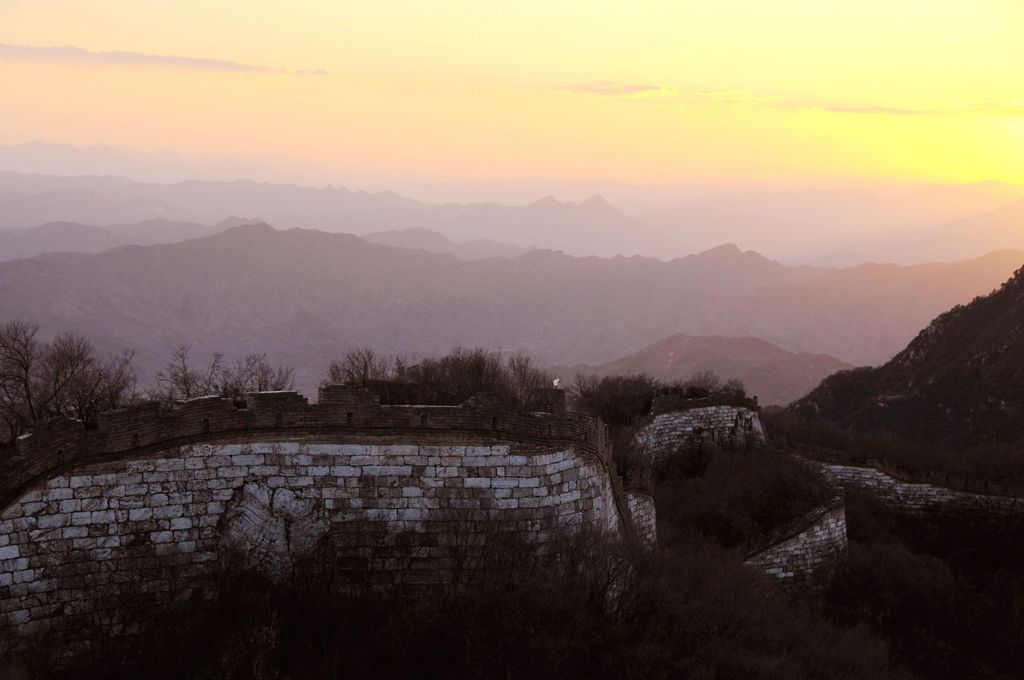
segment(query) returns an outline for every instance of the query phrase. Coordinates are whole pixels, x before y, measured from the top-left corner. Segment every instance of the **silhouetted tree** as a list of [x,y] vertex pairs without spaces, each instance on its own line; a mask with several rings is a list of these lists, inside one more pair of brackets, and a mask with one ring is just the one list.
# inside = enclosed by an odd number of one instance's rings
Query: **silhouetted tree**
[[525,403],[531,392],[538,389],[552,386],[553,379],[550,374],[534,365],[530,357],[523,355],[516,355],[509,358],[506,363],[506,367],[509,378],[509,385],[512,401],[520,404]]
[[0,327],[0,415],[6,427],[8,438],[12,439],[50,418],[61,415],[91,422],[99,412],[123,406],[134,396],[135,377],[132,365],[133,353],[126,352],[119,356],[104,358],[98,357],[92,343],[82,336],[69,332],[62,333],[49,344],[37,340],[39,325],[14,319]]
[[292,389],[294,382],[294,372],[293,368],[271,365],[264,354],[251,354],[231,365],[225,364],[222,353],[214,353],[203,369],[194,368],[190,359],[191,348],[187,345],[181,345],[174,350],[170,363],[156,376],[156,386],[147,392],[151,398],[170,404],[183,400],[214,395],[230,398],[239,398],[250,392]]
[[479,349],[456,348],[448,354],[437,359],[429,358],[414,364],[408,364],[400,358],[385,357],[368,348],[363,347],[348,351],[342,359],[331,364],[322,384],[344,383],[362,385],[381,383],[416,385],[440,395],[453,402],[459,402],[481,392],[498,394],[505,403],[522,405],[533,390],[550,385],[553,380],[549,374],[535,365],[529,357],[517,354],[504,360],[500,353]]
[[600,378],[593,376],[577,375],[572,392],[573,401],[576,408],[600,418],[612,429],[633,426],[637,419],[649,413],[654,395],[665,385],[645,373],[625,376],[608,376]]
[[722,391],[731,396],[741,398],[746,397],[746,389],[744,384],[740,379],[732,378],[727,380],[722,387]]
[[290,367],[271,365],[264,354],[250,354],[233,365],[222,368],[217,381],[217,393],[225,397],[240,397],[251,392],[289,390],[294,388],[294,370]]
[[171,359],[163,371],[159,372],[156,377],[156,386],[148,391],[150,398],[171,404],[180,400],[212,395],[216,393],[217,378],[222,369],[222,357],[218,352],[213,355],[205,369],[201,371],[193,367],[190,359],[191,345],[179,345],[173,352]]
[[340,361],[331,362],[324,384],[344,384],[365,385],[372,381],[388,380],[393,377],[395,364],[391,359],[378,354],[374,349],[367,347],[358,347],[347,352]]
[[722,380],[713,370],[707,369],[694,374],[685,382],[683,386],[688,388],[692,387],[706,390],[709,392],[714,392],[722,388]]

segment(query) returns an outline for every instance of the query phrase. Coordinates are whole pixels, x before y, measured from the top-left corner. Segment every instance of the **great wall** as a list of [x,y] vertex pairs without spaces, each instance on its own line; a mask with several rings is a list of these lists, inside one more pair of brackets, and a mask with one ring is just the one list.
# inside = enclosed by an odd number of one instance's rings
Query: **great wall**
[[45,635],[73,652],[90,644],[83,636],[100,624],[123,635],[133,632],[131,610],[157,606],[172,600],[210,597],[209,576],[227,558],[277,579],[318,561],[386,584],[413,587],[458,581],[494,532],[510,532],[527,538],[541,552],[554,551],[567,532],[592,531],[642,543],[654,541],[653,499],[640,492],[625,490],[612,465],[607,427],[589,416],[565,411],[563,394],[549,389],[535,394],[526,411],[512,412],[484,394],[460,406],[388,406],[363,387],[323,387],[316,405],[291,392],[251,394],[241,403],[219,398],[193,400],[169,409],[155,404],[102,414],[95,430],[74,421],[61,422],[19,439],[17,459],[9,461],[0,488],[0,647],[6,658],[17,652],[23,641]]
[[[529,541],[538,552],[554,552],[568,534],[591,531],[647,546],[656,544],[656,515],[652,496],[626,487],[613,466],[608,430],[598,419],[565,410],[564,392],[538,390],[522,412],[510,410],[485,394],[457,406],[382,405],[376,394],[362,387],[323,387],[314,405],[295,392],[254,393],[242,401],[204,397],[167,408],[154,403],[102,414],[95,429],[66,419],[17,440],[18,454],[5,462],[0,483],[0,670],[8,669],[28,640],[55,640],[71,654],[90,649],[89,630],[125,636],[138,630],[131,613],[179,600],[211,598],[211,576],[228,560],[275,580],[322,563],[371,581],[347,585],[417,587],[456,583],[471,572],[484,544],[496,532],[510,532]],[[775,578],[790,593],[821,594],[844,563],[847,550],[845,508],[841,496],[777,531],[743,562]],[[755,400],[716,404],[666,394],[657,400],[636,439],[653,465],[709,441],[726,448],[754,449],[766,443]],[[840,490],[852,487],[869,492],[890,508],[913,515],[965,515],[992,522],[1024,519],[1024,506],[1016,498],[981,495],[901,480],[880,470],[803,459]]]
[[733,403],[709,404],[707,399],[686,399],[674,392],[669,391],[656,396],[652,404],[650,416],[637,434],[637,443],[649,462],[656,465],[678,453],[697,448],[704,443],[713,443],[723,448],[740,450],[766,444],[766,438],[760,421],[756,399],[736,399]]
[[[802,462],[814,468],[841,494],[848,488],[869,494],[891,511],[913,518],[943,518],[969,521],[975,526],[1002,529],[1024,523],[1024,499],[1012,496],[982,494],[953,489],[934,484],[908,481],[875,467],[846,465],[800,457]],[[740,399],[732,403],[710,404],[708,399],[684,399],[678,393],[670,392],[656,397],[649,416],[637,434],[637,440],[647,460],[655,464],[707,443],[734,449],[757,448],[767,442],[758,413],[756,400]],[[847,549],[845,505],[842,495],[776,531],[755,551],[747,555],[744,563],[772,576],[789,592],[814,595],[824,591],[845,560]]]
[[[708,444],[734,450],[757,449],[767,444],[756,400],[740,398],[717,404],[707,398],[685,398],[676,391],[665,391],[654,399],[650,414],[637,433],[636,441],[646,461],[653,465],[658,465],[682,453]],[[744,563],[775,578],[784,589],[795,594],[815,596],[825,591],[845,559],[847,548],[845,506],[840,496],[775,532],[756,550],[746,556]]]
[[845,561],[848,549],[846,527],[845,505],[842,497],[836,497],[823,506],[816,508],[787,526],[779,529],[760,547],[745,558],[744,563],[777,579],[781,586],[790,592],[818,596],[826,590]]
[[830,463],[807,459],[807,463],[818,469],[826,480],[838,488],[855,488],[869,494],[890,509],[911,517],[942,517],[968,520],[980,526],[1004,528],[1024,521],[1024,499],[1019,497],[982,494],[953,489],[928,483],[909,482],[876,468]]

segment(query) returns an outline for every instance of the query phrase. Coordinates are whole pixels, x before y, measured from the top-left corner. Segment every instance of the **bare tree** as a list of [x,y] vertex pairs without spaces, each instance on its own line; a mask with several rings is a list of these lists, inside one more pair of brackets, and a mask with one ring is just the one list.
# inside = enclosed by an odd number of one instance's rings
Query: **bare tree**
[[508,379],[499,354],[481,349],[468,350],[459,347],[438,361],[443,390],[466,398],[481,392],[489,392],[509,396]]
[[521,404],[525,403],[531,392],[537,389],[552,386],[552,376],[534,365],[529,357],[524,355],[515,355],[508,359],[506,365],[511,396],[514,403]]
[[133,399],[136,392],[136,377],[132,364],[134,352],[126,351],[119,355],[110,357],[105,360],[98,360],[87,365],[70,380],[60,396],[61,410],[77,414],[79,418],[87,422],[93,422],[100,412],[123,407]]
[[88,340],[75,334],[65,332],[56,337],[52,343],[45,347],[39,358],[38,385],[34,395],[39,411],[51,408],[59,412],[65,412],[70,406],[70,388],[72,384],[87,378],[87,374],[99,370],[92,345]]
[[703,389],[712,392],[719,390],[722,385],[721,379],[713,370],[707,369],[694,374],[684,384],[685,387],[690,387]]
[[240,397],[249,392],[292,389],[294,385],[294,368],[272,365],[263,354],[251,354],[231,365],[225,364],[222,353],[214,353],[203,369],[194,368],[190,358],[191,348],[187,345],[181,345],[174,350],[170,363],[156,376],[156,387],[149,391],[150,397],[168,404],[203,396],[217,395],[230,398]]
[[389,359],[378,354],[370,347],[358,347],[347,352],[340,361],[331,362],[325,384],[349,384],[364,385],[372,381],[387,380],[393,377],[393,362]]
[[91,422],[99,412],[121,406],[134,397],[135,377],[131,364],[134,355],[128,351],[120,356],[104,359],[98,358],[91,342],[79,335],[69,332],[61,333],[51,344],[37,341],[38,325],[14,319],[0,327],[0,416],[11,440],[42,422],[59,414]]
[[0,390],[2,390],[2,408],[4,420],[12,439],[28,429],[37,419],[33,388],[35,383],[33,367],[37,364],[42,350],[35,337],[38,332],[38,325],[15,320],[7,323],[0,330]]
[[726,381],[722,389],[731,395],[741,398],[746,397],[746,389],[744,384],[740,379],[732,378]]
[[415,364],[408,364],[400,358],[384,357],[371,348],[361,347],[350,351],[340,360],[332,363],[322,384],[350,384],[365,385],[372,382],[385,382],[395,385],[414,385],[426,388],[428,392],[456,401],[463,400],[482,392],[498,394],[506,403],[523,405],[533,390],[551,385],[551,376],[535,365],[529,357],[517,354],[504,361],[500,353],[487,350],[456,348],[444,357],[425,359]]
[[171,359],[163,371],[159,372],[156,377],[156,386],[148,391],[149,397],[172,405],[175,401],[216,394],[217,379],[222,370],[222,357],[218,352],[213,355],[205,370],[201,371],[194,368],[190,359],[191,345],[179,345],[174,351]]
[[250,354],[233,365],[222,369],[218,380],[217,393],[226,397],[240,397],[250,392],[287,390],[294,388],[294,368],[271,365],[264,354]]

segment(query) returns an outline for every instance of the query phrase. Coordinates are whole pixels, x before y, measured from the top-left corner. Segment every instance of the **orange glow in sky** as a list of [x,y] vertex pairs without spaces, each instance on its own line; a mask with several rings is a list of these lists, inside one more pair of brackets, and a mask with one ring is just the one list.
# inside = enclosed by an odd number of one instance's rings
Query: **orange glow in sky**
[[690,0],[615,2],[395,2],[266,1],[6,0],[0,3],[0,144],[39,139],[83,145],[102,144],[199,154],[278,155],[341,171],[451,180],[509,178],[534,175],[563,179],[605,178],[639,182],[688,180],[755,181],[777,178],[849,177],[963,181],[990,179],[1024,183],[1024,4],[1017,0],[774,0]]

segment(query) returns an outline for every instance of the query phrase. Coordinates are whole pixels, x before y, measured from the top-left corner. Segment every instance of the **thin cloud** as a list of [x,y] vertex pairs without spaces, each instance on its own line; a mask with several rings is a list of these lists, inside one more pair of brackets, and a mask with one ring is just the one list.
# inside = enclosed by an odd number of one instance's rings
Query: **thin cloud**
[[560,89],[579,94],[595,94],[605,96],[631,96],[656,92],[664,90],[661,86],[638,84],[627,84],[610,81],[592,81],[590,82],[565,86]]
[[578,94],[610,97],[639,98],[656,97],[686,105],[818,111],[843,115],[917,117],[970,115],[1009,116],[1024,116],[1024,101],[990,102],[935,109],[918,109],[893,106],[868,104],[858,105],[795,97],[765,95],[738,89],[716,89],[688,90],[666,85],[632,84],[608,80],[596,80],[577,84],[558,86],[551,89]]
[[328,71],[322,69],[310,70],[300,70],[284,69],[233,61],[229,60],[143,53],[127,51],[93,51],[71,46],[37,46],[4,44],[0,43],[0,59],[87,64],[107,64],[189,69],[226,72],[298,75],[327,75]]
[[1024,101],[1013,101],[1009,102],[988,102],[974,105],[966,108],[966,112],[975,113],[981,113],[995,115],[1024,116]]
[[962,105],[946,109],[910,109],[881,106],[824,106],[823,110],[835,113],[850,114],[883,115],[898,116],[947,116],[970,115],[1013,116],[1024,116],[1024,102],[987,102],[989,103]]
[[696,100],[701,100],[716,103],[763,106],[769,106],[774,105],[778,102],[778,98],[769,96],[758,95],[742,90],[735,90],[724,89],[720,90],[705,90],[689,93],[689,97]]
[[931,110],[919,110],[880,106],[851,107],[843,106],[828,106],[823,109],[834,113],[853,114],[878,115],[907,116],[921,116],[942,115],[950,112],[946,112]]

